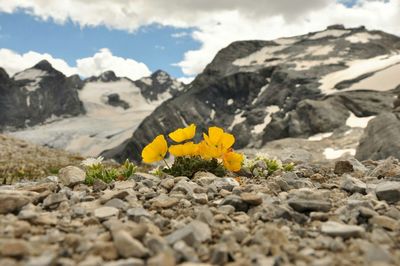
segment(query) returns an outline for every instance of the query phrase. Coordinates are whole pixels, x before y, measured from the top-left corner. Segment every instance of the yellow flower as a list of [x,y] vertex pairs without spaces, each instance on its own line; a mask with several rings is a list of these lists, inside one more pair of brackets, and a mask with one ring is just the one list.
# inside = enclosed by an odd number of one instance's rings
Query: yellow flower
[[180,128],[169,134],[169,137],[176,142],[180,142],[191,139],[194,137],[196,129],[196,125],[192,124],[191,125],[185,128]]
[[204,133],[203,134],[203,135],[205,142],[208,146],[209,147],[204,147],[205,152],[208,152],[210,157],[215,158],[219,158],[231,148],[235,141],[235,139],[233,135],[228,133],[225,133],[222,128],[214,127],[210,127],[208,131],[208,135]]
[[198,145],[197,155],[201,156],[204,159],[218,158],[221,157],[222,151],[219,150],[218,147],[216,147],[208,145],[206,141],[204,140],[203,139]]
[[142,157],[144,162],[149,163],[155,162],[164,159],[165,156],[167,152],[168,146],[167,148],[167,143],[164,136],[162,135],[158,135],[155,139],[142,150]]
[[239,171],[241,168],[242,163],[243,159],[243,155],[238,153],[232,152],[228,152],[224,154],[223,161],[224,167],[229,170],[235,172]]
[[197,155],[198,145],[199,144],[195,144],[192,142],[188,142],[184,144],[172,145],[170,146],[169,151],[170,153],[176,157],[183,156],[190,156]]

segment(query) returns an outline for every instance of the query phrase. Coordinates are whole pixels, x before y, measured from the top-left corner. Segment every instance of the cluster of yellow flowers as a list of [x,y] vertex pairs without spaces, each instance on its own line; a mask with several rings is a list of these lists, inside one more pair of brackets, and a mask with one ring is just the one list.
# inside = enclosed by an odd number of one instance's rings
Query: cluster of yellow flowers
[[224,167],[229,170],[235,172],[240,170],[243,160],[243,155],[233,151],[232,147],[235,141],[234,135],[224,132],[224,130],[218,127],[210,127],[208,130],[208,135],[203,132],[203,140],[199,143],[195,143],[192,141],[188,141],[194,138],[196,131],[196,125],[192,124],[185,128],[180,128],[176,130],[168,135],[175,143],[184,143],[182,144],[171,145],[168,149],[168,145],[164,135],[159,135],[149,144],[143,149],[142,154],[143,162],[150,163],[163,160],[168,150],[174,157],[189,156],[199,156],[206,160],[215,159],[222,160]]

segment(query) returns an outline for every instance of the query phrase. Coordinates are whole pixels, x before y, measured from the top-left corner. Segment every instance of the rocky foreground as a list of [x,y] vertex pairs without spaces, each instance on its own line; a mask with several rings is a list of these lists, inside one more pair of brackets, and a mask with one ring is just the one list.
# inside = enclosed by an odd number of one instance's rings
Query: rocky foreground
[[136,173],[129,180],[116,182],[110,185],[98,182],[92,187],[82,184],[86,173],[73,166],[61,169],[57,177],[48,177],[36,182],[0,186],[0,265],[164,265],[386,265],[400,265],[400,164],[398,160],[390,158],[384,161],[366,161],[362,164],[354,159],[336,162],[334,167],[306,164],[297,166],[293,172],[277,172],[272,176],[260,179],[250,178],[217,177],[209,173],[199,172],[191,181],[186,177],[156,176],[146,173]]

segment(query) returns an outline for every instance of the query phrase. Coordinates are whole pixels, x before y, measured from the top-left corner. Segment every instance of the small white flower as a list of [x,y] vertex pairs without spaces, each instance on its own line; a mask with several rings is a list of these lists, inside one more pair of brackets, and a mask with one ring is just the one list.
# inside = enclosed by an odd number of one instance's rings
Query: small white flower
[[97,165],[101,165],[103,160],[104,160],[104,157],[100,156],[96,158],[88,158],[82,161],[81,164],[82,165],[87,167],[91,167]]

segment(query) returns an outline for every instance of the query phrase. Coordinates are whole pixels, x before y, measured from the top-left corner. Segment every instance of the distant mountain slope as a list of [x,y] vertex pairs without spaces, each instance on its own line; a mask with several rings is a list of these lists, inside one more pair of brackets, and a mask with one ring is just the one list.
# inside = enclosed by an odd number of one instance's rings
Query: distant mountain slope
[[340,25],[333,25],[323,31],[310,33],[305,35],[268,41],[244,41],[236,42],[221,50],[203,72],[191,83],[186,91],[169,101],[165,102],[140,124],[131,138],[113,149],[105,151],[102,155],[120,160],[129,157],[140,161],[140,152],[145,145],[158,134],[166,134],[177,128],[192,123],[198,124],[200,131],[211,125],[219,125],[234,133],[237,138],[236,148],[251,147],[260,147],[269,141],[290,137],[301,137],[306,138],[319,133],[351,130],[346,121],[353,115],[357,117],[369,117],[392,109],[393,90],[400,85],[400,76],[397,74],[400,68],[400,38],[380,31],[368,31],[363,27],[347,29]]
[[60,72],[56,70],[46,61],[41,61],[33,67],[18,73],[10,78],[4,70],[0,69],[0,131],[9,128],[21,128],[38,124],[43,122],[53,116],[74,116],[85,113],[83,105],[79,99],[77,90],[82,86],[82,82],[78,76],[67,77]]
[[183,84],[171,78],[166,72],[158,71],[149,77],[134,81],[127,78],[118,77],[110,70],[97,77],[92,77],[82,81],[82,85],[77,92],[77,98],[82,101],[85,114],[68,118],[56,117],[39,125],[14,132],[8,132],[13,136],[46,146],[59,148],[89,156],[97,156],[102,150],[115,147],[131,136],[131,132],[135,130],[139,123],[164,101],[183,90]]

